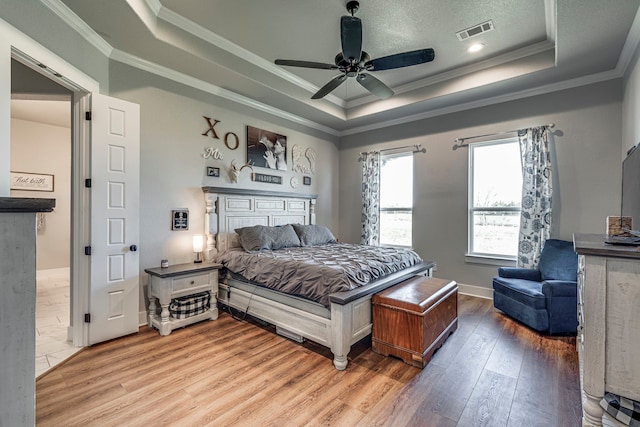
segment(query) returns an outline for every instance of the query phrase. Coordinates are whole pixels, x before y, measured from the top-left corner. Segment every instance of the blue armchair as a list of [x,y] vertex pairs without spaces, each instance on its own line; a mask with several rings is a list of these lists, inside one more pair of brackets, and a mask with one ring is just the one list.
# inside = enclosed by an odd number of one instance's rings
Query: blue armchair
[[538,331],[553,334],[575,334],[577,330],[577,255],[574,251],[572,242],[550,239],[545,242],[539,261],[538,269],[531,269],[504,267],[498,269],[498,277],[493,278],[494,300],[494,307],[524,324]]

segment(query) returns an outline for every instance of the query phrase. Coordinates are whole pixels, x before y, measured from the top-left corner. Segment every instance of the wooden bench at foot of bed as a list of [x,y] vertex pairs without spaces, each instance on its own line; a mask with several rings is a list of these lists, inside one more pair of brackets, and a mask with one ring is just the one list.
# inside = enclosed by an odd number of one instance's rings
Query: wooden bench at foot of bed
[[406,363],[422,368],[428,363],[434,353],[457,328],[457,299],[458,287],[456,282],[444,279],[416,276],[387,289],[373,296],[373,320],[372,349],[377,353],[387,356],[391,355],[400,358]]

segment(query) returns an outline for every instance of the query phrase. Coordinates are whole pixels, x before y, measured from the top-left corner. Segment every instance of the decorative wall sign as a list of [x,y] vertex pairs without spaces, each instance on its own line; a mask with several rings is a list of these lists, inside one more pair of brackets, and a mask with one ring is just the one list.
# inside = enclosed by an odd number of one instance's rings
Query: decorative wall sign
[[287,170],[287,137],[279,134],[263,130],[249,126],[247,126],[247,161],[255,166],[284,171]]
[[205,150],[204,154],[201,156],[206,159],[211,158],[215,160],[223,160],[223,156],[220,152],[218,148],[208,147],[206,147]]
[[[234,150],[238,148],[239,144],[239,138],[235,133],[231,132],[226,132],[224,138],[224,142],[228,149]],[[220,121],[216,119],[212,119],[214,120],[213,124],[210,117],[203,116],[209,127],[202,135],[207,137],[210,133],[213,139],[220,139],[217,134],[215,127]],[[230,140],[234,140],[232,146]]]
[[253,173],[252,176],[253,181],[257,182],[261,182],[277,184],[282,184],[283,180],[281,176],[277,176],[258,173]]
[[292,171],[307,174],[315,173],[316,159],[316,151],[312,148],[308,148],[303,152],[303,148],[295,144],[292,149]]
[[13,190],[39,191],[50,192],[54,192],[54,175],[46,174],[41,174],[18,172],[10,172],[10,189]]
[[172,230],[189,230],[189,213],[188,209],[173,209],[172,212]]
[[307,176],[304,176],[303,179],[303,184],[306,185],[311,185],[311,177]]
[[207,176],[214,177],[219,177],[220,175],[220,169],[216,167],[211,167],[207,166],[206,169]]

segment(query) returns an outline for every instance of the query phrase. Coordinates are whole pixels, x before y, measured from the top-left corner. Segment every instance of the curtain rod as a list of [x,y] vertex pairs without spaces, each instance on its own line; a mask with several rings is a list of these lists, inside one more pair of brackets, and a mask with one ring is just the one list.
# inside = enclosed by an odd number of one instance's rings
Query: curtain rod
[[[451,149],[455,151],[459,148],[467,147],[469,145],[464,142],[471,139],[473,139],[494,136],[506,135],[514,133],[520,130],[512,130],[503,132],[487,134],[461,138],[454,138],[455,145]],[[549,123],[551,124],[539,125],[541,126],[545,126],[549,128],[555,127],[555,123]]]
[[[380,153],[390,151],[402,150],[408,148],[413,148],[412,152],[415,153],[426,153],[426,149],[425,148],[421,148],[421,144],[415,144],[413,145],[404,146],[398,147],[379,150],[377,151]],[[363,155],[367,153],[361,152],[358,161],[363,161],[364,159]]]

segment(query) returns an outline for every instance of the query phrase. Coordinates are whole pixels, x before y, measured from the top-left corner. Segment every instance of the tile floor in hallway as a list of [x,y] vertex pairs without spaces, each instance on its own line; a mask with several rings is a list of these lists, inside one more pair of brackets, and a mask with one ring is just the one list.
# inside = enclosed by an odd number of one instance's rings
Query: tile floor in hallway
[[70,294],[69,269],[62,269],[42,270],[37,272],[36,338],[36,378],[77,352],[81,348],[75,348],[71,341],[67,341],[67,332],[70,315]]

